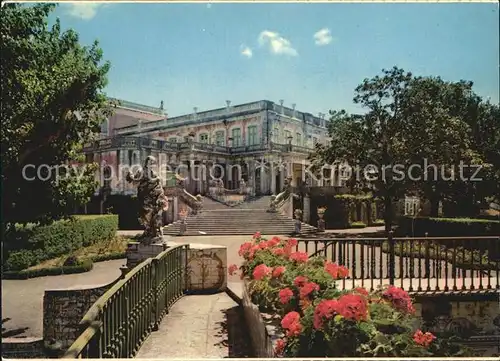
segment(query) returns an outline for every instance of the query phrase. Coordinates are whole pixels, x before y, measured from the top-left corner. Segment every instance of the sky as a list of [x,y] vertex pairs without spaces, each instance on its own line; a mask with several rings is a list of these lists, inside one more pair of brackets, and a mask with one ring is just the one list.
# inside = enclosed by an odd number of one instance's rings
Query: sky
[[281,98],[288,107],[295,102],[297,110],[316,114],[344,108],[351,112],[360,110],[352,101],[355,87],[365,79],[380,74],[382,69],[397,66],[418,75],[440,76],[448,81],[469,80],[474,81],[476,93],[495,102],[499,102],[499,5],[494,3],[417,4],[375,3],[366,4],[312,3],[259,4],[213,3],[184,4],[162,3],[120,3],[116,4],[75,3],[60,5],[53,15],[60,18],[63,29],[72,28],[77,31],[83,44],[90,44],[97,38],[107,61],[111,62],[108,85],[104,92],[109,96],[158,107],[162,99],[170,117],[190,113],[195,106],[200,111],[223,107],[229,99],[233,105],[265,99],[278,102]]

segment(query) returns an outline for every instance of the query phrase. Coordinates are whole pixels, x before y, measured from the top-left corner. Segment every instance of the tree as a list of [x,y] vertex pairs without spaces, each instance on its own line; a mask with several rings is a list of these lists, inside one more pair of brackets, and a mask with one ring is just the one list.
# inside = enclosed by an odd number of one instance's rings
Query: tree
[[[346,162],[361,169],[361,178],[350,178],[359,187],[371,186],[376,196],[382,198],[385,208],[385,224],[387,232],[391,228],[393,214],[392,207],[393,201],[409,193],[417,193],[431,201],[432,215],[437,215],[439,202],[443,200],[457,204],[462,203],[465,212],[474,213],[474,205],[479,199],[498,194],[500,139],[499,108],[484,101],[472,91],[472,82],[446,82],[438,77],[416,77],[396,67],[371,79],[366,79],[355,90],[354,102],[363,106],[367,111],[362,115],[350,115],[344,111],[331,111],[329,130],[332,141],[330,146],[318,148],[313,158],[316,163]],[[485,183],[479,186],[471,180],[476,169],[460,165],[468,166],[472,164],[484,166],[480,176],[485,177]],[[377,170],[364,176],[362,171],[374,166]],[[463,175],[459,174],[461,166]]]
[[[399,164],[407,164],[408,158],[404,142],[406,126],[402,106],[405,94],[413,75],[395,67],[390,70],[383,70],[382,76],[377,76],[371,79],[366,79],[355,90],[354,102],[367,109],[367,113],[363,115],[350,115],[344,111],[331,111],[332,118],[329,127],[329,132],[332,139],[331,146],[325,147],[318,146],[314,161],[322,163],[346,162],[352,166],[359,166],[361,178],[350,178],[363,186],[368,183],[374,187],[375,195],[382,199],[385,208],[384,215],[386,232],[390,230],[393,217],[393,202],[396,198],[404,193],[406,179],[397,180],[394,171],[394,165]],[[373,174],[365,174],[365,171]]]
[[[430,165],[438,165],[438,169],[428,168],[427,178],[416,183],[421,195],[431,201],[431,216],[438,216],[438,207],[440,200],[452,205],[453,215],[468,216],[477,215],[479,202],[487,196],[496,193],[494,185],[497,181],[495,175],[498,170],[499,118],[497,117],[495,126],[494,113],[495,108],[472,91],[473,83],[467,81],[447,82],[438,77],[417,77],[412,80],[405,98],[404,110],[408,128],[408,134],[415,135],[407,139],[409,151],[412,157],[412,163],[424,166],[424,159]],[[475,180],[480,177],[485,180],[480,184]],[[481,171],[476,175],[476,169]]]
[[16,4],[5,4],[1,10],[2,62],[1,66],[2,88],[2,126],[1,139],[2,161],[2,227],[13,222],[45,222],[64,216],[73,211],[75,207],[88,201],[96,186],[94,179],[95,168],[87,166],[83,169],[72,168],[61,173],[62,179],[57,179],[55,166],[82,162],[82,144],[90,140],[98,131],[103,120],[110,115],[111,109],[102,91],[107,81],[106,75],[111,65],[102,62],[102,51],[96,42],[90,47],[80,46],[77,34],[71,30],[62,32],[58,18],[52,27],[48,28],[48,17],[55,7],[51,4],[37,4],[29,7]]

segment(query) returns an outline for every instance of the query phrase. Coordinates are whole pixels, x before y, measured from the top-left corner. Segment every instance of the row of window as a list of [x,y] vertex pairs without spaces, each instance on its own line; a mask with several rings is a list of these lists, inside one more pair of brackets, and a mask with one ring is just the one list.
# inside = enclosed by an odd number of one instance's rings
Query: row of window
[[[254,145],[259,144],[258,134],[257,130],[257,126],[248,126],[246,134],[247,138],[247,145]],[[233,128],[231,132],[232,144],[235,147],[243,145],[242,137],[241,128]],[[214,143],[220,146],[225,146],[226,141],[225,136],[225,132],[221,130],[215,132],[215,136]],[[200,133],[198,141],[202,143],[210,143],[209,133]],[[168,139],[168,141],[173,142],[177,142],[177,137],[173,137]]]
[[[308,146],[307,138],[303,138],[301,133],[296,133],[294,138],[292,135],[291,131],[288,130],[280,131],[280,129],[276,127],[273,133],[273,141],[277,143],[284,143],[282,142],[288,143],[291,141],[294,145],[301,146]],[[317,137],[312,137],[312,144],[313,146],[317,144],[319,140]]]
[[[273,141],[276,143],[288,143],[292,141],[294,145],[301,146],[308,146],[308,138],[303,138],[301,133],[296,133],[294,138],[290,130],[285,130],[280,132],[280,128],[275,128],[273,134]],[[211,140],[208,133],[200,133],[197,140],[202,143],[208,143],[212,142],[220,146],[225,146],[225,132],[222,130],[215,132],[215,139]],[[246,145],[254,145],[259,144],[259,140],[257,126],[253,125],[252,126],[248,126],[246,134],[247,140]],[[232,146],[236,147],[244,145],[243,144],[241,128],[234,128],[231,130]],[[316,136],[311,138],[313,146],[317,144],[319,140]],[[171,142],[177,142],[177,137],[172,137],[167,140]]]

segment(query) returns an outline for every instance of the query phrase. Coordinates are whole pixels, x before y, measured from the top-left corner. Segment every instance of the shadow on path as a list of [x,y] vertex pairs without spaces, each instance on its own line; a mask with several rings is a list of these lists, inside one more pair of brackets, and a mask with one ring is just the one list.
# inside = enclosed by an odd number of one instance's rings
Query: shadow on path
[[22,338],[28,337],[24,333],[29,330],[29,327],[17,328],[9,329],[3,326],[11,320],[11,318],[3,318],[1,322],[2,326],[1,337],[4,338],[9,338],[13,337]]
[[220,347],[227,347],[228,351],[228,355],[223,358],[247,358],[254,357],[251,351],[251,345],[248,336],[247,326],[245,322],[243,311],[240,306],[236,306],[223,311],[225,320],[216,324],[221,327],[217,334],[222,340],[214,345]]

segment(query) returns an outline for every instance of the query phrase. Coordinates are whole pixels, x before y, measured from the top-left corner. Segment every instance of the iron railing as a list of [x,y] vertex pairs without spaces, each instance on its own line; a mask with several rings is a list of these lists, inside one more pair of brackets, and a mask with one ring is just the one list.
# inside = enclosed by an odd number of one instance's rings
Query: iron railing
[[189,245],[181,245],[165,250],[154,258],[147,259],[132,270],[94,303],[80,323],[81,334],[65,353],[64,358],[130,358],[135,356],[143,342],[152,331],[157,329],[161,320],[175,301],[184,295],[187,287],[186,267]]
[[445,237],[397,238],[390,235],[386,238],[350,238],[320,239],[298,239],[297,251],[307,252],[311,256],[322,256],[349,269],[349,277],[337,283],[343,289],[363,287],[373,290],[380,286],[391,284],[402,288],[411,293],[432,292],[440,291],[449,292],[477,291],[486,292],[500,292],[500,237]]

